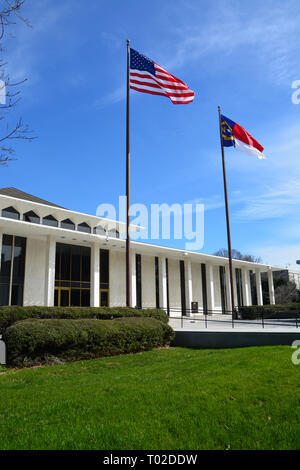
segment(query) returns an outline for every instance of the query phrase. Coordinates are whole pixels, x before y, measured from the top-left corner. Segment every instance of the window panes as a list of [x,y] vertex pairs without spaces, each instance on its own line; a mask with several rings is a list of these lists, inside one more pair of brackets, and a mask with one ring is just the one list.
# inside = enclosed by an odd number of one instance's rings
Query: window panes
[[12,219],[19,220],[20,218],[20,213],[13,208],[14,207],[9,207],[2,210],[2,217],[10,218]]
[[142,268],[141,263],[142,263],[140,254],[136,254],[136,307],[138,308],[142,308]]
[[206,266],[203,262],[201,265],[201,273],[202,289],[203,307],[203,311],[206,315],[208,312],[207,293],[206,271]]
[[105,236],[106,236],[106,232],[105,230],[102,226],[98,226],[94,228],[94,234]]
[[236,268],[235,270],[236,278],[237,298],[238,302],[238,307],[243,306],[243,301],[242,282],[242,272],[240,268]]
[[[185,283],[185,265],[183,260],[180,260],[180,273],[181,291],[181,303],[182,315],[186,315],[186,302]],[[190,306],[187,307],[190,308]]]
[[78,224],[78,231],[84,232],[87,233],[91,233],[91,228],[88,224],[84,222],[85,223]]
[[221,299],[222,313],[226,313],[227,308],[227,304],[226,285],[226,276],[225,269],[224,265],[219,267],[220,283]]
[[23,294],[25,271],[26,241],[26,238],[8,235],[3,235],[1,258],[0,283],[0,305],[23,305]]
[[158,308],[160,307],[159,286],[159,258],[157,257],[155,257],[155,279],[156,297],[156,308]]
[[30,212],[26,212],[23,216],[23,220],[27,222],[39,224],[40,222],[40,217],[32,211],[28,211]]
[[101,249],[100,252],[100,285],[101,289],[107,289],[109,286],[109,251],[107,250]]
[[108,231],[108,235],[109,237],[120,238],[119,232],[115,229],[112,229]]
[[66,219],[61,222],[61,228],[67,229],[70,230],[75,230],[75,225],[70,219]]
[[51,226],[56,227],[58,227],[58,221],[51,215],[44,217],[42,221],[43,225]]
[[57,243],[56,248],[56,259],[55,282],[55,305],[62,306],[90,306],[90,263],[91,251],[89,247],[84,247]]

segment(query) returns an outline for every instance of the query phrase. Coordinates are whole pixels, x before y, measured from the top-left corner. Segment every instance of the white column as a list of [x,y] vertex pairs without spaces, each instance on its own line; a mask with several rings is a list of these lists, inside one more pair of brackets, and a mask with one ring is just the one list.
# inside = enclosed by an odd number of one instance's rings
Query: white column
[[137,300],[136,297],[136,254],[135,252],[131,250],[131,263],[132,263],[131,267],[132,285],[132,307],[136,307]]
[[93,307],[100,307],[100,246],[95,242],[91,247],[91,276],[90,299],[90,305]]
[[269,269],[268,272],[268,282],[269,292],[270,304],[273,305],[275,304],[275,294],[274,289],[273,274],[271,269]]
[[206,270],[207,290],[207,299],[208,313],[213,313],[211,312],[215,310],[214,293],[214,284],[213,265],[211,264],[206,264]]
[[192,287],[192,274],[191,261],[189,258],[185,264],[186,268],[186,272],[185,274],[187,286],[186,293],[186,303],[187,313],[186,311],[187,316],[190,316],[191,314],[191,303],[193,298]]
[[163,258],[159,258],[159,289],[160,307],[165,310],[167,310],[167,285],[166,264],[166,259],[164,256]]
[[256,282],[257,300],[257,305],[263,305],[262,285],[261,282],[261,275],[260,271],[256,270],[255,275],[256,273]]
[[55,272],[56,250],[56,240],[51,236],[47,236],[46,257],[46,264],[45,287],[45,306],[54,306],[54,300],[55,278]]
[[244,268],[242,268],[242,282],[243,298],[243,302],[245,306],[249,306],[251,304],[250,299],[250,288],[249,277],[249,273],[248,269]]

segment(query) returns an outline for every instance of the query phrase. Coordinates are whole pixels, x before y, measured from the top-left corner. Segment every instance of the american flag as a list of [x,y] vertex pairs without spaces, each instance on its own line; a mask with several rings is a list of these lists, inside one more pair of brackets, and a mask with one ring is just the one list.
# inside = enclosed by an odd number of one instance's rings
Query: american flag
[[155,62],[131,48],[130,51],[130,88],[142,92],[169,97],[174,104],[184,104],[192,102],[195,94],[183,81],[168,73],[168,72]]

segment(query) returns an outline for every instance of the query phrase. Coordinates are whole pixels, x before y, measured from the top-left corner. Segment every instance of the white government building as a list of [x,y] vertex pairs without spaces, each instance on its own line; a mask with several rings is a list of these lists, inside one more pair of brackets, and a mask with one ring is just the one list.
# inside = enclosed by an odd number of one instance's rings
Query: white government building
[[[124,223],[114,221],[69,210],[13,188],[1,188],[0,193],[0,240],[1,258],[0,281],[0,305],[51,306],[121,306],[126,304],[125,279],[125,240],[121,237],[127,231]],[[199,303],[193,305],[194,311],[224,313],[230,305],[230,288],[228,270],[228,259],[196,252],[191,252],[138,242],[132,242],[132,303],[139,308],[158,307],[165,309],[170,314],[191,314],[191,302]],[[272,271],[283,269],[263,264],[233,260],[235,305],[263,304],[261,272],[268,272],[270,302],[275,303],[273,276]]]

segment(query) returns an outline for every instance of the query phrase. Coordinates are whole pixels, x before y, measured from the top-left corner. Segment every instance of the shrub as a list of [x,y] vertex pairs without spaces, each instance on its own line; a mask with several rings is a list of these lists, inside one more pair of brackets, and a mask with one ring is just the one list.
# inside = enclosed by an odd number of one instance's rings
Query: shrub
[[86,318],[103,319],[103,320],[108,319],[130,317],[152,317],[165,323],[168,323],[168,318],[166,313],[160,309],[148,309],[138,310],[133,308],[123,307],[55,307],[33,306],[12,306],[10,307],[0,307],[0,335],[4,332],[7,327],[18,321],[31,318],[44,319],[49,319],[53,318],[60,319],[82,319]]
[[278,304],[273,305],[253,306],[247,306],[239,307],[239,315],[242,319],[247,320],[261,319],[263,315],[264,319],[273,319],[296,318],[300,318],[300,304],[294,303],[284,304],[280,305]]
[[72,320],[56,319],[47,320],[31,319],[18,322],[6,329],[3,339],[7,348],[7,360],[9,365],[20,366],[56,361],[70,361],[122,354],[139,352],[162,346],[169,345],[174,336],[174,332],[170,326],[152,318],[121,318],[113,320],[100,320],[86,319]]

